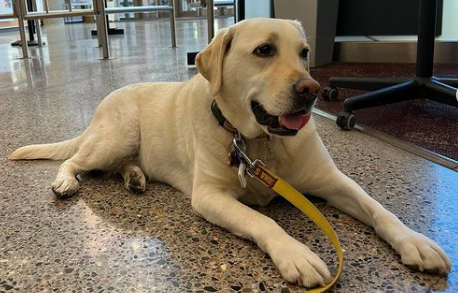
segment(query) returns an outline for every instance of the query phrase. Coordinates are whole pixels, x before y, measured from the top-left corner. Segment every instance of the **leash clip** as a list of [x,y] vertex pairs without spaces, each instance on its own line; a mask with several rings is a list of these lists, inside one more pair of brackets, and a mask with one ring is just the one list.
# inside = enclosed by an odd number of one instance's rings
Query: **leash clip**
[[242,188],[246,188],[247,184],[247,175],[253,178],[255,175],[255,171],[259,165],[260,166],[265,167],[264,162],[258,159],[252,161],[245,152],[246,148],[245,142],[238,131],[234,136],[233,140],[232,145],[233,150],[231,154],[235,154],[234,155],[239,164],[238,177]]
[[245,142],[241,136],[240,133],[238,133],[234,135],[234,140],[233,138],[232,144],[234,148],[235,154],[237,156],[241,163],[245,163],[249,166],[253,165],[252,164],[252,162],[245,152],[246,148],[246,146]]
[[257,175],[255,173],[259,166],[262,167],[266,167],[265,163],[259,159],[255,159],[250,165],[248,169],[247,170],[247,174],[252,178],[253,178]]

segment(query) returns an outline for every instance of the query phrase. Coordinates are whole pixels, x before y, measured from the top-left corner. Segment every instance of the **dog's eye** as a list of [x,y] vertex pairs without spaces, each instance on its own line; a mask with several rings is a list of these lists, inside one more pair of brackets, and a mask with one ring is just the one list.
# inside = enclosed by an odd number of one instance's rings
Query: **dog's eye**
[[274,47],[268,44],[264,44],[255,49],[255,50],[253,53],[260,57],[270,57],[274,55],[275,54],[275,50]]
[[309,50],[307,49],[303,49],[300,54],[300,57],[305,60],[308,58]]

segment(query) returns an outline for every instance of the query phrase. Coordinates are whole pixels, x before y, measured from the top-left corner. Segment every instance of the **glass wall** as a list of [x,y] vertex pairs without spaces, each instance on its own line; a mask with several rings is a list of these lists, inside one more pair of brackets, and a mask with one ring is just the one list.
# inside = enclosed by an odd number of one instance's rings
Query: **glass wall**
[[[178,9],[177,14],[178,17],[201,17],[206,16],[205,0],[180,0]],[[233,16],[233,12],[234,6],[222,6],[215,9],[215,16]]]

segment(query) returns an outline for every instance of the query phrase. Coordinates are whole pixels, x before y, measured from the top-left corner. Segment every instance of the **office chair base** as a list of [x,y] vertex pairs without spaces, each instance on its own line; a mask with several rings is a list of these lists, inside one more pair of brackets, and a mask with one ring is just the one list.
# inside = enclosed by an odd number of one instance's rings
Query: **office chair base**
[[338,87],[368,90],[375,90],[375,91],[356,96],[345,100],[343,106],[344,112],[339,114],[337,124],[342,129],[350,130],[353,128],[348,126],[349,120],[355,120],[355,117],[349,118],[353,115],[352,111],[361,109],[389,104],[421,98],[428,99],[453,106],[458,107],[458,90],[453,86],[458,86],[458,79],[454,79],[430,77],[417,77],[412,79],[404,78],[390,78],[386,79],[372,78],[330,78],[329,87]]

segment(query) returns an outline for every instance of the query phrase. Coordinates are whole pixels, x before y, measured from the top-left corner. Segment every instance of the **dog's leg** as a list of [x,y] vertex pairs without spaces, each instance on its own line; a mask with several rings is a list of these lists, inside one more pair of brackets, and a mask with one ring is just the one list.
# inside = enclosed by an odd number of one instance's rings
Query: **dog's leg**
[[417,269],[421,271],[443,274],[449,273],[451,269],[451,263],[444,251],[436,243],[425,236],[410,229],[406,226],[394,215],[385,209],[382,205],[372,198],[356,183],[338,170],[333,169],[319,181],[327,183],[320,188],[307,190],[307,192],[325,199],[333,206],[359,220],[364,223],[373,227],[378,235],[386,241],[400,254],[402,262],[406,265]]
[[192,196],[192,206],[196,213],[200,215],[208,221],[227,229],[239,236],[256,242],[261,249],[269,254],[282,275],[287,281],[308,287],[313,287],[319,285],[323,285],[331,280],[330,273],[325,263],[305,245],[296,240],[285,232],[275,221],[264,215],[244,205],[235,199],[232,193],[226,190],[224,191],[208,185],[204,185],[194,182],[194,190]]
[[[71,158],[65,161],[60,167],[56,178],[52,185],[53,192],[59,197],[67,197],[75,193],[79,189],[79,184],[76,177],[79,173],[86,172],[93,170],[109,171],[114,169],[121,162],[127,157],[133,155],[139,142],[132,139],[133,135],[127,135],[112,126],[112,129],[106,128],[102,131],[92,130],[86,139],[81,145],[79,151]],[[110,132],[110,136],[105,134]]]
[[146,179],[144,174],[141,168],[137,165],[131,162],[127,162],[121,167],[120,172],[124,180],[124,184],[125,188],[133,193],[141,193],[145,191],[146,185]]
[[79,184],[77,178],[76,180],[76,175],[80,172],[81,168],[73,163],[71,159],[69,159],[62,163],[59,169],[58,174],[51,187],[53,192],[57,197],[64,198],[70,196],[75,193],[79,188]]

